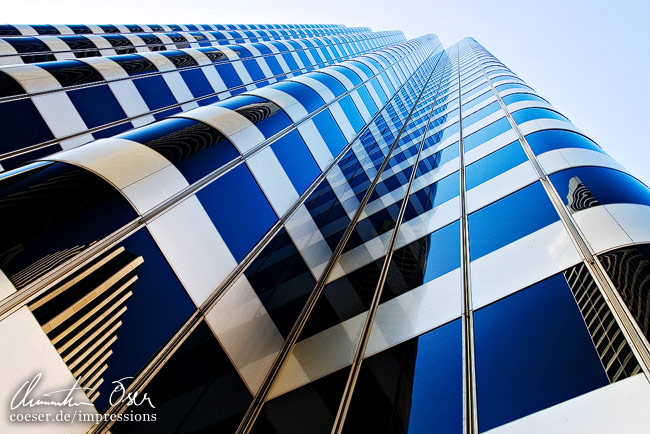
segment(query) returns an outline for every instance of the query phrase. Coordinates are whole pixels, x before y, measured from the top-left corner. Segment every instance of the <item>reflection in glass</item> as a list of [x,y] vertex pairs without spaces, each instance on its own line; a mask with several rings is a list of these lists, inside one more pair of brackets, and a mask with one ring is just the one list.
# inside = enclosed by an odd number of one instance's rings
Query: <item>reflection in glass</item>
[[330,434],[331,429],[342,397],[346,381],[349,374],[349,368],[340,370],[292,391],[266,402],[251,432],[253,434],[299,434],[303,433],[316,434]]
[[136,217],[136,213],[124,197],[110,184],[98,176],[84,169],[63,163],[36,163],[4,174],[0,177],[0,226],[7,229],[0,238],[0,267],[19,290],[46,273],[75,256],[88,247]]
[[129,407],[128,414],[144,413],[139,416],[155,413],[157,420],[144,422],[119,422],[111,427],[111,432],[118,434],[129,433],[194,433],[205,432],[234,433],[253,398],[209,328],[205,323],[201,322],[192,332],[139,395],[141,398],[146,392],[155,409],[146,404]]
[[245,274],[264,306],[282,335],[286,337],[298,316],[309,294],[314,287],[316,282],[285,229],[283,228],[270,242],[246,270]]
[[[79,270],[74,276],[36,299],[28,306],[75,378],[79,378],[79,385],[84,388],[91,402],[95,402],[99,394],[98,388],[105,380],[103,374],[109,366],[105,363],[113,353],[112,344],[117,340],[116,331],[122,324],[122,317],[127,309],[126,303],[133,294],[133,284],[137,281],[139,268],[144,261],[143,256],[137,256],[122,247],[116,247],[105,253]],[[22,280],[22,275],[17,278]]]
[[581,182],[579,177],[575,176],[569,180],[569,187],[566,199],[567,199],[567,206],[571,212],[574,212],[600,205],[598,201],[584,184]]
[[650,245],[645,244],[622,248],[600,255],[599,258],[626,305],[646,337],[650,340]]
[[[602,167],[590,167],[575,167],[552,174],[550,179],[560,196],[571,199],[573,195],[570,190],[578,188],[581,182],[600,205],[615,203],[632,203],[644,205],[650,205],[650,190],[642,183],[632,176],[614,169]],[[572,181],[576,177],[580,182]]]
[[586,324],[602,363],[611,382],[617,381],[639,373],[641,368],[632,352],[603,296],[583,263],[564,271],[564,275],[575,298]]
[[344,433],[411,434],[439,433],[449,434],[462,432],[462,372],[461,327],[460,319],[391,348],[364,360],[344,426]]

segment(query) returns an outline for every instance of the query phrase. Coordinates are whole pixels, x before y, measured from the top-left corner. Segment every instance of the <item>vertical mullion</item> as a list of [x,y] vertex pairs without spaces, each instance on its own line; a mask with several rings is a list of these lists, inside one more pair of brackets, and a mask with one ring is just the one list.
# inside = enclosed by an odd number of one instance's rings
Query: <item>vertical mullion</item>
[[464,138],[462,120],[462,92],[460,70],[460,48],[461,44],[465,45],[464,41],[457,46],[458,102],[460,136],[459,141],[460,173],[461,231],[461,265],[462,305],[463,363],[463,433],[468,434],[478,433],[476,394],[474,331],[471,292],[470,267],[469,237],[466,201],[466,185],[464,151]]

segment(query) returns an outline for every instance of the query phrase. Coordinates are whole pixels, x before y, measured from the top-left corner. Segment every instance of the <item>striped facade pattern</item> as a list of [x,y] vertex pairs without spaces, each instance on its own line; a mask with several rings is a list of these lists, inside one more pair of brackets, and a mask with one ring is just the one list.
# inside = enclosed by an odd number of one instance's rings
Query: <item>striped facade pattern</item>
[[[0,366],[0,377],[8,394],[37,371],[43,372],[42,391],[78,382],[89,389],[76,395],[102,422],[76,421],[75,432],[222,432],[226,433],[491,432],[611,432],[642,432],[648,421],[650,358],[647,323],[650,191],[531,88],[472,38],[445,49],[433,34],[406,41],[401,32],[327,25],[5,26],[0,27],[0,117],[8,126],[0,135],[0,217],[4,234],[0,242],[0,347],[9,356]],[[128,377],[128,392],[146,393],[156,409],[110,400],[115,380]],[[44,51],[11,52],[11,40],[36,38]],[[121,52],[105,43],[116,34],[132,43]],[[63,38],[87,38],[95,46],[75,48]],[[48,432],[69,432],[70,425],[46,424]],[[2,432],[16,428],[3,413]],[[153,411],[157,420],[140,421]]]

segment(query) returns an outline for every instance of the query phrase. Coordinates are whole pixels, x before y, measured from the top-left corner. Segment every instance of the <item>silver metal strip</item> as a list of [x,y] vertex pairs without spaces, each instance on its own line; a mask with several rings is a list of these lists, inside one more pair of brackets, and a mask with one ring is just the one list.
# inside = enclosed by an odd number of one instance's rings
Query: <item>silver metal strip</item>
[[458,66],[458,93],[459,129],[460,133],[459,144],[460,171],[461,235],[461,274],[462,296],[462,329],[463,339],[462,343],[463,359],[463,433],[468,434],[478,434],[478,422],[477,410],[474,335],[474,329],[471,290],[469,235],[467,209],[464,140],[462,117],[462,89],[460,77],[460,49],[457,44]]

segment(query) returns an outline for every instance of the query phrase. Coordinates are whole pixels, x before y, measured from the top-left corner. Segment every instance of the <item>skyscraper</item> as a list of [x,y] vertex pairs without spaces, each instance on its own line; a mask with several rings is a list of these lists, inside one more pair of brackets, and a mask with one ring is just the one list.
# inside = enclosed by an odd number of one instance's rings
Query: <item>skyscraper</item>
[[[0,153],[0,271],[0,381],[3,386],[1,431],[69,432],[376,433],[644,432],[649,425],[650,369],[648,300],[650,267],[650,190],[471,37],[445,49],[433,34],[406,41],[401,32],[380,32],[334,25],[109,25],[7,26],[0,26]],[[76,382],[82,388],[72,394],[80,406],[16,405],[34,399],[62,401],[66,394],[42,395],[69,388]],[[49,420],[23,421],[33,414],[51,415]]]

